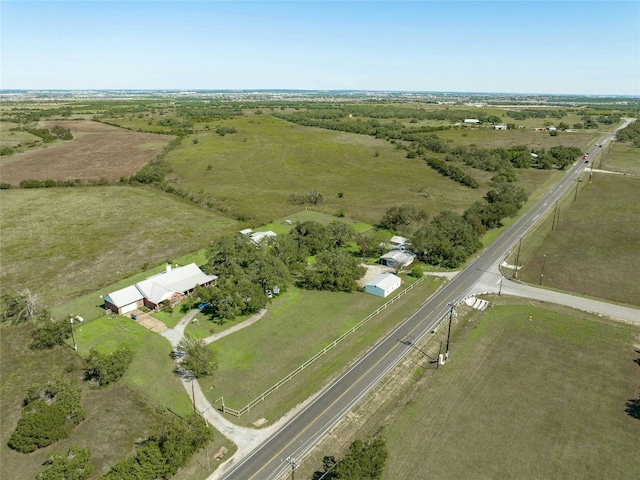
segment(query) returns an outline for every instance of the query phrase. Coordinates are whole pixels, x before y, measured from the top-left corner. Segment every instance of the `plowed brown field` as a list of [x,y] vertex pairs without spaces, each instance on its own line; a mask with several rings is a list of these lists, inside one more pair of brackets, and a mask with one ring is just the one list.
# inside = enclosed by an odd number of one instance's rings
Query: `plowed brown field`
[[70,141],[59,141],[41,148],[12,156],[2,161],[0,169],[0,181],[18,186],[21,180],[29,179],[46,180],[71,180],[76,179],[87,180],[103,178],[112,181],[135,174],[168,144],[173,136],[135,132],[88,120],[77,121],[55,121],[43,123],[42,126],[49,128],[56,124],[71,129],[74,139]]

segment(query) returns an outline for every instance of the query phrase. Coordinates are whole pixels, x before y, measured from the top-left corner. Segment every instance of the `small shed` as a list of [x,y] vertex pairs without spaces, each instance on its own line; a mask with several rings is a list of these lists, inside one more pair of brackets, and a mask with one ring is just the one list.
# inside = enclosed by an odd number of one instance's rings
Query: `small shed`
[[375,278],[370,282],[366,284],[364,288],[366,293],[369,293],[384,298],[400,287],[401,283],[401,279],[397,276],[388,272],[387,274],[382,274]]
[[401,247],[405,245],[407,243],[408,239],[404,237],[396,235],[393,235],[390,240],[390,244],[395,248]]

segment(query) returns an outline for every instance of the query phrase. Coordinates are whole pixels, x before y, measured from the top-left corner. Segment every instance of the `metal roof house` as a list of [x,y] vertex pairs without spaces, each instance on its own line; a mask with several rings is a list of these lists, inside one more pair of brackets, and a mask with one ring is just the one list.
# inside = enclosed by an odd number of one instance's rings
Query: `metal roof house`
[[182,300],[198,286],[206,286],[216,281],[218,277],[214,275],[206,275],[196,264],[194,263],[172,269],[168,264],[165,272],[154,275],[136,284],[109,294],[104,298],[105,308],[119,314],[126,313],[144,305],[155,310],[163,302],[168,300],[173,304]]
[[365,292],[384,298],[401,286],[401,279],[395,275],[390,273],[382,274],[375,278],[364,286]]
[[380,263],[394,268],[401,268],[405,267],[409,265],[414,261],[415,257],[413,254],[405,250],[391,250],[385,254],[380,257]]

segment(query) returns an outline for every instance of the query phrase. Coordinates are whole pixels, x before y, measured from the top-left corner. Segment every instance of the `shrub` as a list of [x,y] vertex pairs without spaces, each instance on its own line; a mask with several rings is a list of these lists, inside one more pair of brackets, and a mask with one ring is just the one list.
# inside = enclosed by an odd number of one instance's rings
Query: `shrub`
[[85,360],[85,378],[89,380],[96,380],[101,387],[117,381],[123,376],[127,369],[133,358],[133,351],[127,348],[122,348],[110,354],[104,354],[93,349],[90,350],[90,354]]
[[60,379],[50,381],[44,386],[31,388],[27,393],[22,411],[22,416],[7,442],[9,447],[22,453],[28,453],[52,444],[60,439],[68,437],[73,427],[81,422],[84,418],[84,412],[80,404],[80,391],[78,387]]

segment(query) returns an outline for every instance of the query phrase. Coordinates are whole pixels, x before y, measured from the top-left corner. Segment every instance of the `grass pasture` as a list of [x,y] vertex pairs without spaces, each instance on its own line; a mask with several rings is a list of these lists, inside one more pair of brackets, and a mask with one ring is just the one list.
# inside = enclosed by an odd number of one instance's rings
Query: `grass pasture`
[[[307,479],[320,466],[323,455],[335,455],[340,459],[353,438],[365,439],[382,430],[390,453],[383,479],[388,480],[411,478],[430,479],[496,478],[577,480],[610,478],[635,480],[640,474],[640,421],[626,412],[628,402],[637,398],[640,387],[638,356],[640,333],[638,326],[612,322],[566,308],[502,297],[494,308],[483,312],[461,311],[452,337],[450,361],[438,371],[417,354],[406,362],[398,376],[406,378],[405,388],[389,385],[390,397],[382,406],[373,397],[360,407],[374,413],[364,425],[355,420],[363,413],[356,409],[349,421],[321,445],[320,451],[303,463],[300,476]],[[432,342],[421,347],[433,353],[438,351],[438,345]]]
[[396,149],[388,142],[367,136],[300,126],[270,117],[254,116],[237,118],[220,123],[237,129],[237,133],[220,136],[213,132],[195,134],[192,141],[186,140],[165,157],[173,168],[169,180],[184,189],[202,193],[214,198],[214,207],[227,215],[241,215],[255,225],[263,225],[299,211],[301,207],[290,202],[290,194],[302,194],[315,189],[323,195],[324,202],[312,207],[333,216],[342,210],[346,216],[370,223],[376,223],[390,206],[409,203],[426,210],[432,217],[444,209],[462,211],[484,194],[483,188],[470,189],[440,175],[419,159],[407,159],[405,151]]
[[630,479],[640,477],[640,422],[625,412],[626,403],[637,396],[640,380],[636,358],[640,331],[637,327],[610,322],[561,308],[514,305],[494,308],[469,325],[468,338],[452,344],[452,360],[436,375],[428,375],[404,400],[404,408],[385,430],[390,456],[384,479],[406,478],[406,472],[412,472],[414,478],[497,478],[594,479],[607,478]]
[[51,307],[77,296],[92,292],[139,272],[207,246],[215,238],[236,229],[236,222],[200,208],[187,201],[153,189],[126,187],[76,187],[66,188],[3,190],[0,194],[0,211],[2,219],[2,254],[0,258],[0,280],[3,291],[14,291],[30,287],[45,303]]
[[[628,304],[640,306],[640,285],[636,275],[640,268],[640,256],[638,252],[638,226],[640,222],[640,203],[631,199],[639,199],[640,178],[600,173],[594,173],[592,184],[587,181],[589,175],[583,174],[584,179],[575,202],[575,189],[559,205],[559,221],[551,232],[553,213],[536,230],[523,239],[520,257],[520,278],[531,284],[539,284],[544,261],[543,286]],[[514,251],[510,263],[515,262]]]
[[145,165],[171,141],[172,136],[135,132],[88,120],[78,121],[46,121],[40,126],[49,128],[56,124],[70,129],[74,137],[72,141],[61,141],[25,152],[12,155],[2,162],[1,182],[18,185],[21,180],[29,179],[48,180],[63,180],[80,179],[86,181],[103,177],[111,181],[117,181],[123,176],[127,177],[133,175]]
[[631,145],[630,143],[616,143],[612,146],[609,144],[603,147],[602,160],[595,163],[595,167],[606,170],[632,175],[640,176],[640,149]]

